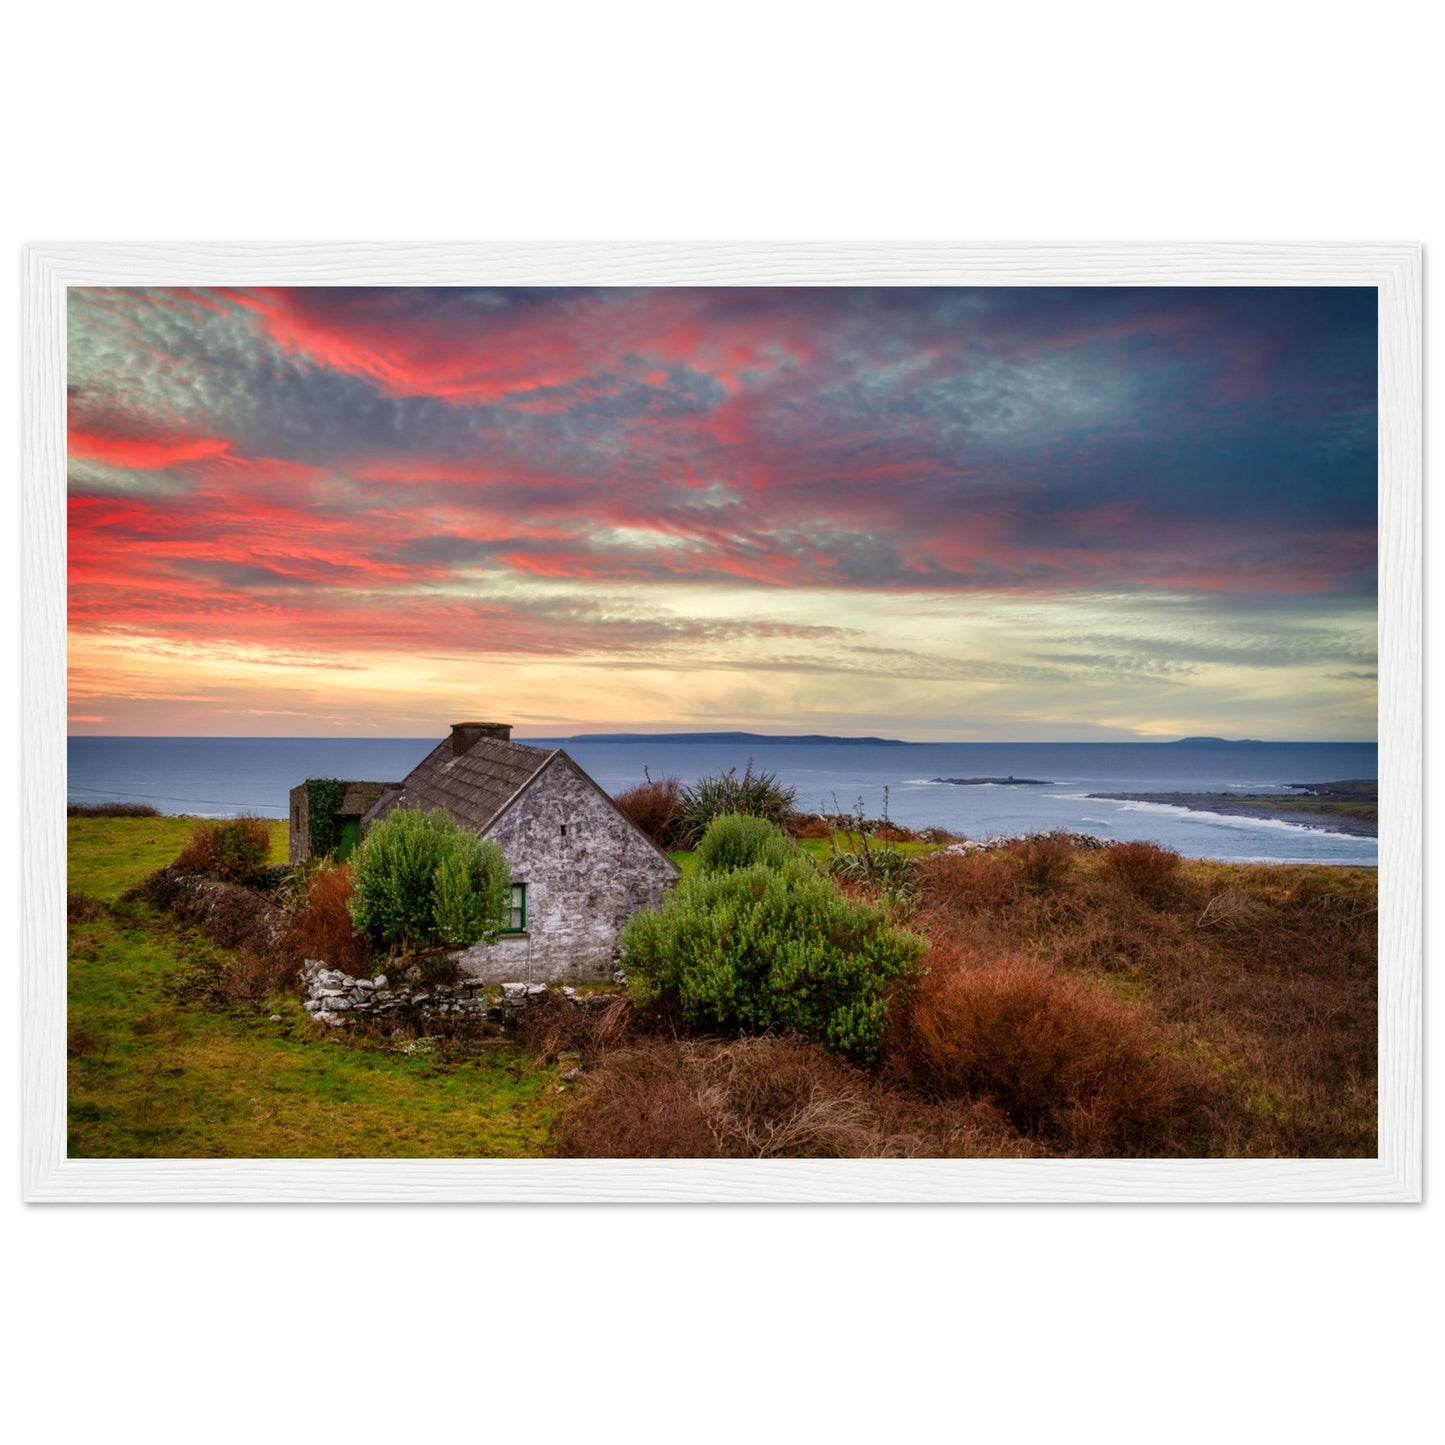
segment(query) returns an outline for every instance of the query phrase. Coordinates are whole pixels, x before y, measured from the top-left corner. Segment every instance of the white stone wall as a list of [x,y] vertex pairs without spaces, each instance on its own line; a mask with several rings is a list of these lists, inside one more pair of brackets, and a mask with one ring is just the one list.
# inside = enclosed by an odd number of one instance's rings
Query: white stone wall
[[470,976],[483,979],[546,982],[605,978],[614,970],[618,938],[623,927],[641,908],[658,907],[678,876],[675,868],[568,759],[556,758],[490,831],[507,855],[514,881],[527,884],[527,927],[524,935],[504,935],[492,946],[480,945],[461,954],[461,965]]
[[582,995],[566,984],[554,991],[541,983],[514,981],[495,984],[468,977],[453,983],[428,984],[389,980],[385,975],[373,979],[349,976],[342,970],[328,968],[323,960],[307,959],[301,973],[305,1010],[314,1021],[336,1027],[355,1022],[422,1028],[469,1029],[474,1026],[490,1033],[492,1024],[506,1030],[513,1028],[528,1007],[560,996],[576,1009],[599,1011],[607,1009],[623,996],[616,992],[592,992]]

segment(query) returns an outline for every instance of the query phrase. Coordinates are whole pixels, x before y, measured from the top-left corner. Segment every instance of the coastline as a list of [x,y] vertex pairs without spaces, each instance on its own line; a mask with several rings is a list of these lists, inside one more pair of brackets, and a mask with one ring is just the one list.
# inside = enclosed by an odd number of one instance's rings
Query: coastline
[[1378,821],[1375,815],[1376,800],[1372,790],[1368,797],[1359,784],[1290,785],[1307,790],[1297,795],[1169,792],[1116,792],[1087,794],[1092,799],[1141,802],[1182,808],[1189,811],[1286,823],[1303,829],[1366,838],[1378,838]]

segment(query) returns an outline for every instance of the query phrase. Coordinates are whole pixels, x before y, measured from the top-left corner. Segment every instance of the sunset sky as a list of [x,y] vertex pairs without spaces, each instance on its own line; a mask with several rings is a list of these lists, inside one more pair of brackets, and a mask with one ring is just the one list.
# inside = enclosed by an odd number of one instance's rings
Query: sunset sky
[[72,734],[434,736],[465,716],[512,721],[519,737],[590,731],[736,728],[950,740],[1166,738],[1199,733],[1270,739],[1374,739],[1376,684],[1376,297],[1367,289],[379,289],[72,290],[69,315],[69,724]]

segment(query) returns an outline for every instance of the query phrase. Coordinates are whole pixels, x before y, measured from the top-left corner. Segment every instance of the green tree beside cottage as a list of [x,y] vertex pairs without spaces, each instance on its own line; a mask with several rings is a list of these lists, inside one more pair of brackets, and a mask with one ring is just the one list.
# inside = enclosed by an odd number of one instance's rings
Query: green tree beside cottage
[[468,947],[485,939],[490,942],[502,928],[511,888],[510,870],[499,843],[464,831],[443,808],[424,812],[419,809],[398,809],[374,825],[353,859],[354,896],[349,907],[356,928],[384,947],[398,948],[405,956],[434,947]]

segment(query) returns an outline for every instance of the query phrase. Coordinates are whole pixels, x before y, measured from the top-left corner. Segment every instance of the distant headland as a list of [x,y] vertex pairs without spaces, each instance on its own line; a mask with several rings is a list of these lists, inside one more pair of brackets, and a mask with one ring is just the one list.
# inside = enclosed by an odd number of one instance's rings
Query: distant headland
[[[779,735],[734,730],[730,731],[600,732],[559,736],[528,736],[529,742],[554,746],[573,744],[697,744],[763,746],[793,745],[806,746],[844,745],[894,747],[952,745],[1001,746],[1055,746],[1071,744],[1045,740],[1032,740],[1022,743],[1010,739],[913,741],[875,736],[847,736],[816,734]],[[1175,739],[1113,738],[1087,740],[1104,745],[1136,745],[1177,748],[1224,748],[1270,746],[1265,740],[1246,738],[1232,739],[1213,736],[1191,736]],[[1299,746],[1302,740],[1294,740],[1278,746]],[[990,779],[962,781],[1007,781]]]
[[[776,735],[744,731],[619,732],[593,733],[529,739],[554,745],[610,743],[790,745],[859,745],[895,747],[940,745],[940,740],[921,742],[874,736],[843,736],[818,734]],[[1141,745],[1168,747],[1223,748],[1269,745],[1262,740],[1248,738],[1230,739],[1213,736],[1191,736],[1169,740],[1117,738],[1097,740],[1110,745]],[[1036,739],[1020,745],[1009,739],[974,740],[950,740],[946,745],[996,746],[1001,744],[1035,746],[1062,745]],[[992,779],[964,780],[965,781],[1008,781]],[[1297,746],[1297,742],[1282,745]]]
[[722,732],[614,733],[585,734],[545,740],[558,743],[665,743],[803,745],[846,744],[859,745],[902,746],[907,745],[901,740],[873,736],[849,737],[812,734],[806,735],[766,735],[743,731]]
[[1169,746],[1216,747],[1247,746],[1262,745],[1262,740],[1250,739],[1228,739],[1211,736],[1193,736],[1175,740],[1165,745]]

